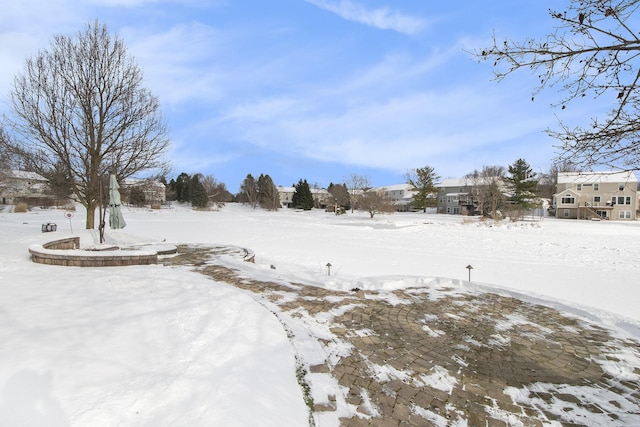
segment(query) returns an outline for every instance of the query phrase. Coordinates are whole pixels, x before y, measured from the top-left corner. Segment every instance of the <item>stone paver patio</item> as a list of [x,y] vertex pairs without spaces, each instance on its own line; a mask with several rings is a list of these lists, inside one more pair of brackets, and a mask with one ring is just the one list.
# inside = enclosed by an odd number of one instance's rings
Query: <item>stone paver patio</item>
[[270,309],[288,329],[293,345],[303,348],[292,329],[303,328],[313,334],[320,330],[327,331],[314,337],[323,348],[325,360],[306,365],[306,376],[329,375],[339,386],[337,395],[322,395],[321,391],[313,390],[314,419],[320,426],[324,415],[338,414],[342,426],[518,426],[564,425],[607,426],[640,425],[640,342],[618,337],[601,326],[547,307],[492,293],[443,284],[435,279],[419,287],[395,291],[390,299],[389,293],[357,289],[345,292],[309,286],[251,279],[215,262],[216,253],[221,249],[180,247],[181,256],[166,260],[167,264],[191,264],[204,274],[252,293],[255,299]]

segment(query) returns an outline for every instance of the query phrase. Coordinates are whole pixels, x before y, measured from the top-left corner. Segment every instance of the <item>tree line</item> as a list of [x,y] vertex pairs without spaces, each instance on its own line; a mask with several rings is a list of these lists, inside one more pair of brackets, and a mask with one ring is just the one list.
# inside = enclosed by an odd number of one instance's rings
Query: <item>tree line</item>
[[[169,165],[165,158],[169,145],[167,127],[161,114],[158,98],[142,85],[142,72],[127,51],[124,41],[108,31],[107,26],[94,20],[76,35],[54,35],[51,46],[26,59],[23,70],[15,76],[9,97],[12,112],[4,118],[0,128],[0,164],[19,163],[24,170],[37,172],[65,191],[74,194],[86,209],[86,229],[95,228],[95,208],[100,202],[101,183],[105,175],[114,173],[120,181],[140,173],[166,175]],[[550,87],[560,88],[561,98],[556,106],[562,111],[580,99],[598,99],[611,106],[609,113],[601,117],[594,117],[589,124],[576,126],[560,122],[558,130],[548,130],[549,134],[558,140],[561,153],[560,165],[573,164],[584,170],[605,166],[630,170],[640,170],[640,122],[638,118],[640,73],[637,8],[637,1],[569,0],[562,10],[548,10],[552,21],[550,33],[539,39],[530,38],[520,41],[494,39],[492,44],[473,53],[477,59],[493,63],[498,81],[521,69],[530,70],[537,74],[538,87],[533,91],[532,101],[538,92]],[[214,196],[200,187],[204,176],[169,186],[172,192],[179,186],[181,199],[187,196],[198,205]],[[417,168],[409,181],[417,192],[416,207],[425,209],[434,201],[428,195],[428,178],[422,182]],[[365,185],[345,180],[351,210],[362,204],[364,195],[372,192]],[[469,179],[484,179],[506,173],[500,166],[484,166],[470,175]],[[251,199],[256,205],[274,200],[268,185],[262,187],[265,199]],[[371,213],[383,208],[375,201],[376,195],[370,193]],[[550,187],[552,178],[543,176],[538,179],[539,187]],[[485,210],[496,212],[496,202],[488,198]],[[296,201],[307,207],[306,196]],[[247,186],[246,197],[255,190]],[[517,172],[509,172],[512,180]],[[508,201],[518,205],[518,199]]]

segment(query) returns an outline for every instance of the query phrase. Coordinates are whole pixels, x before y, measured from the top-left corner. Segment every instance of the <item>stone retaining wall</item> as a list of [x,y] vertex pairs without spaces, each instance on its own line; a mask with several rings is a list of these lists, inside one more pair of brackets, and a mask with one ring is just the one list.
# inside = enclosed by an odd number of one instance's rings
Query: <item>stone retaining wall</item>
[[104,252],[96,251],[79,250],[80,244],[80,237],[71,237],[46,243],[42,245],[30,245],[29,250],[33,262],[50,265],[72,266],[79,267],[99,267],[120,266],[143,265],[157,264],[158,257],[157,252],[151,251],[121,250]]
[[45,249],[57,250],[78,249],[80,246],[80,237],[68,237],[70,238],[61,239],[45,243],[41,246]]

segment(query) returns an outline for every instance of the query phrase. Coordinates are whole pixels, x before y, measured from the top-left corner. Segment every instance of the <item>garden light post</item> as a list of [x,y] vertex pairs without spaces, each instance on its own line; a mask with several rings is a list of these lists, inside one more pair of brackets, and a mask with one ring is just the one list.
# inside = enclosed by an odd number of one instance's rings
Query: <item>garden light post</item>
[[326,264],[328,276],[330,276],[330,269],[332,265],[330,262]]
[[471,282],[471,271],[473,268],[470,264],[465,267],[467,270],[468,268],[468,281]]

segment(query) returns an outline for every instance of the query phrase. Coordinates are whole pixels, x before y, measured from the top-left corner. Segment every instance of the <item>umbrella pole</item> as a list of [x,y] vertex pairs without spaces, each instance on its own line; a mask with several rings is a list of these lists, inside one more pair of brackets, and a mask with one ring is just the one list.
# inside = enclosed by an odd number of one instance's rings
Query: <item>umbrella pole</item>
[[99,228],[100,244],[104,243],[104,233],[105,223],[104,219],[106,212],[106,207],[103,208],[103,201],[102,176],[99,181],[99,199],[100,197],[99,204]]

